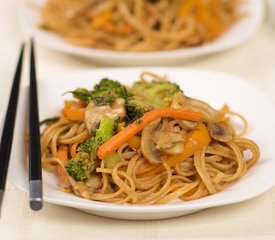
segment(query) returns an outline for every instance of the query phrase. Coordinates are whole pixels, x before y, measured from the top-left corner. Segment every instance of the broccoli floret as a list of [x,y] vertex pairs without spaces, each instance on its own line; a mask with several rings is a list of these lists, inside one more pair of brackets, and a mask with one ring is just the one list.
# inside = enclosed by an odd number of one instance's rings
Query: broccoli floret
[[94,168],[94,161],[96,157],[96,153],[99,146],[101,145],[111,137],[113,133],[115,122],[106,116],[104,116],[100,122],[100,125],[96,132],[94,137],[80,144],[77,150],[78,152],[75,158],[69,160],[66,167],[68,174],[72,177],[77,181],[83,181],[90,177],[90,173]]
[[129,120],[131,122],[136,121],[134,120],[138,119],[143,116],[145,112],[152,110],[154,107],[145,99],[136,97],[132,97],[127,100],[125,105],[126,109],[126,113]]
[[76,149],[80,152],[84,152],[89,153],[97,151],[98,147],[104,143],[103,139],[99,138],[92,138],[80,144],[78,148]]
[[82,152],[78,152],[80,153],[77,153],[76,157],[69,160],[66,166],[65,166],[69,175],[75,180],[78,181],[84,181],[89,178],[91,170],[92,170],[94,166],[94,162],[90,160],[90,157],[88,153]]
[[95,153],[100,145],[101,145],[112,137],[115,125],[115,121],[106,116],[105,116],[101,119],[99,127],[96,131],[95,133],[95,137],[93,137],[90,139],[80,144],[77,150],[80,152],[93,153]]
[[93,100],[95,104],[99,106],[113,103],[115,99],[120,98],[122,98],[127,99],[130,95],[130,94],[123,85],[116,81],[107,78],[103,78],[99,83],[95,85],[93,90],[91,91],[88,90],[84,88],[78,88],[75,90],[71,92],[75,98],[79,99],[85,102],[86,103],[88,103]]
[[73,97],[83,101],[84,102],[88,104],[91,100],[92,102],[92,99],[91,92],[84,88],[78,88],[71,92],[73,95]]
[[183,92],[177,84],[166,81],[154,81],[150,82],[140,81],[135,83],[131,89],[132,92],[137,95],[142,96],[148,101],[156,107],[168,107],[170,103],[170,100],[175,93],[180,91]]
[[93,100],[95,101],[95,104],[100,105],[104,105],[112,103],[115,99],[120,98],[124,98],[124,99],[128,98],[129,94],[126,89],[122,84],[117,81],[111,80],[107,78],[103,78],[99,83],[94,86],[94,90],[91,92]]

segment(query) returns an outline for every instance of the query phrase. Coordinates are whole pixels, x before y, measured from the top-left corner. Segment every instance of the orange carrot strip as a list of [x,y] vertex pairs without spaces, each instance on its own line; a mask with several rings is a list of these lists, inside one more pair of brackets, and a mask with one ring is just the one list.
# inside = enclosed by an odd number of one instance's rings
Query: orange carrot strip
[[133,136],[140,131],[147,125],[154,120],[161,117],[168,117],[185,120],[199,120],[202,118],[202,114],[198,112],[194,112],[189,110],[184,109],[162,108],[158,108],[144,114],[144,116],[139,119],[125,128],[110,139],[105,143],[99,147],[97,155],[100,159],[103,159],[110,154],[116,151],[121,145],[125,143]]
[[[136,149],[140,148],[141,141],[141,137],[135,135],[131,137],[127,142],[127,143],[129,146],[130,147],[134,149]],[[123,130],[125,128],[120,122],[117,127],[117,131],[119,132]]]
[[74,158],[75,157],[77,152],[76,153],[77,149],[77,148],[79,144],[79,142],[72,144],[70,150],[71,157]]
[[[58,174],[61,186],[67,187],[71,184],[70,183],[68,179],[67,175],[64,169],[59,165],[58,164],[57,170],[57,174]],[[68,159],[68,153],[69,151],[67,146],[65,145],[58,147],[57,156],[60,159],[65,163],[67,163]]]
[[67,108],[63,108],[62,110],[62,114],[68,119],[73,121],[84,120],[85,115],[84,112],[77,109]]

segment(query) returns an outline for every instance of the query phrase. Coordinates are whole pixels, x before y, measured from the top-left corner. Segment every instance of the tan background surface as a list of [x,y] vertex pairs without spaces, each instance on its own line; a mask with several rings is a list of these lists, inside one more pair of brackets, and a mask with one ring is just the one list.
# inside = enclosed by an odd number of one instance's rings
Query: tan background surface
[[[28,206],[28,195],[8,183],[2,210],[0,224],[0,239],[6,240],[49,239],[65,239],[69,240],[84,239],[135,239],[139,240],[176,239],[195,239],[199,240],[214,239],[238,240],[248,239],[254,240],[259,239],[264,240],[275,239],[275,186],[264,194],[256,198],[242,203],[205,210],[191,215],[167,220],[145,221],[126,221],[103,218],[87,214],[73,209],[45,203],[43,210],[39,212],[32,212]],[[182,63],[180,66],[222,71],[240,76],[255,84],[260,88],[275,102],[275,27],[267,17],[265,21],[254,37],[243,45],[225,52]],[[14,0],[1,1],[0,12],[0,27],[2,31],[0,39],[0,115],[4,112],[8,99],[11,83],[20,43],[24,39],[17,22]],[[42,77],[46,77],[67,71],[99,67],[89,61],[61,54],[37,45],[38,75]],[[26,84],[28,79],[26,70],[22,81]]]

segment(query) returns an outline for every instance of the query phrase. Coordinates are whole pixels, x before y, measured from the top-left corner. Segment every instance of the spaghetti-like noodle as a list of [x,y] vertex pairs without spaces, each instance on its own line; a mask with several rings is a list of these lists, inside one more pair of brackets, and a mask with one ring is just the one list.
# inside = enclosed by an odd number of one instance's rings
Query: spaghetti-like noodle
[[104,0],[48,0],[41,10],[42,21],[40,26],[50,31],[53,31],[63,36],[68,42],[81,46],[119,51],[150,51],[167,50],[197,46],[213,40],[219,37],[245,14],[239,10],[244,0],[174,0],[170,1],[164,0]]
[[[131,204],[165,204],[179,198],[186,201],[197,199],[222,191],[230,184],[241,178],[259,159],[259,147],[251,140],[243,137],[248,127],[246,120],[240,115],[229,110],[227,104],[221,110],[215,110],[205,102],[185,96],[177,87],[171,92],[166,92],[167,88],[176,86],[163,78],[150,73],[142,73],[141,80],[131,88],[124,89],[128,97],[119,103],[117,99],[112,99],[110,103],[99,104],[93,94],[99,96],[97,91],[102,91],[102,82],[91,92],[79,89],[73,92],[74,96],[82,100],[65,102],[61,117],[57,122],[47,125],[43,132],[41,140],[43,168],[56,173],[60,179],[60,183],[64,190],[71,191],[81,197],[92,200],[112,203]],[[133,122],[129,120],[130,113],[129,103],[133,98],[153,105]],[[96,139],[107,128],[106,124],[102,130],[102,119],[107,116],[109,122],[114,122],[112,134],[101,142],[96,149],[86,149],[88,143]],[[85,165],[78,166],[72,170],[84,172],[86,177],[82,179],[67,167],[72,163],[76,163],[79,159],[84,165],[88,161],[89,165],[88,172],[82,171]],[[243,121],[243,131],[237,133],[230,121],[233,115]],[[113,148],[111,153],[104,157],[105,152],[117,139],[118,133],[126,141],[117,148]],[[153,91],[155,98],[162,96],[167,102],[149,101]],[[153,113],[163,111],[168,117],[157,117],[153,119]],[[133,125],[141,130],[134,133],[129,137],[124,137],[133,130]],[[104,98],[117,91],[112,88],[113,92],[108,92],[104,88]],[[153,82],[145,81],[149,77],[153,77]],[[137,92],[142,86],[143,96]],[[185,114],[174,118],[175,114]],[[185,115],[190,120],[183,120]],[[92,95],[92,100],[86,97]],[[164,83],[166,91],[162,87]],[[198,120],[189,121],[193,118]]]

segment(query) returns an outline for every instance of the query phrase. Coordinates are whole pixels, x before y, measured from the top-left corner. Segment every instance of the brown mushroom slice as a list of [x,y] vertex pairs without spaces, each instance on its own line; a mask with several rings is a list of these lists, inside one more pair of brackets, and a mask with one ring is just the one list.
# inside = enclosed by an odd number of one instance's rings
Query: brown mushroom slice
[[177,122],[180,126],[182,128],[186,130],[191,130],[195,128],[197,126],[197,122],[186,120],[177,120]]
[[225,124],[221,123],[213,122],[208,124],[208,129],[212,138],[218,141],[223,142],[228,142],[232,140],[233,138],[233,134],[231,129]]
[[159,124],[161,119],[157,119],[149,124],[143,129],[141,139],[141,150],[144,157],[152,164],[161,164],[164,162],[162,161],[160,152],[156,149],[156,145],[154,141],[152,140],[153,138],[154,133]]
[[179,92],[174,94],[173,99],[171,106],[171,108],[187,108],[194,111],[200,112],[203,114],[204,118],[204,120],[208,122],[212,122],[216,120],[216,110],[212,108],[209,104],[203,101],[185,96],[182,92]]

